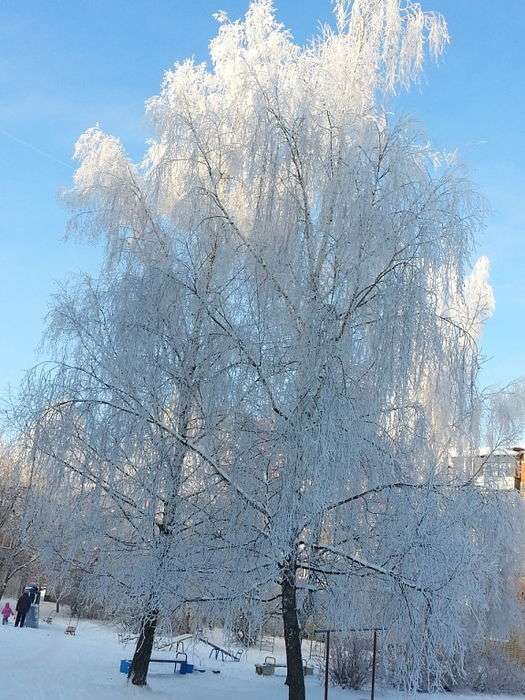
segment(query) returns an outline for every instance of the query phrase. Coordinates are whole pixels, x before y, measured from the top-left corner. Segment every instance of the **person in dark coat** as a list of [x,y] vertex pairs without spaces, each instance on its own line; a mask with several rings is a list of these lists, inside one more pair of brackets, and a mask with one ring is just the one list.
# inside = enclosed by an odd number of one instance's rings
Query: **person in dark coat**
[[23,627],[27,613],[31,606],[31,599],[28,593],[24,592],[19,598],[16,605],[16,609],[17,613],[15,623],[15,627]]
[[38,605],[40,601],[40,592],[38,586],[35,584],[31,584],[30,586],[26,587],[25,591],[29,594],[30,598],[31,604],[36,604]]

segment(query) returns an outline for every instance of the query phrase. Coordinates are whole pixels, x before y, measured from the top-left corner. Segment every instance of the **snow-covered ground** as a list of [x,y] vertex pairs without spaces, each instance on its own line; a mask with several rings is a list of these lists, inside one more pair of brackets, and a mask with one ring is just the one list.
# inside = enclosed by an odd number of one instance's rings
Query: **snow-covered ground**
[[[208,659],[209,649],[203,645],[190,643],[187,648],[189,660],[208,671],[189,675],[173,674],[171,665],[152,665],[149,677],[149,688],[134,688],[119,671],[120,659],[130,658],[130,651],[121,644],[114,630],[104,624],[81,620],[75,637],[65,635],[65,628],[69,622],[68,617],[52,613],[52,605],[42,604],[41,617],[52,614],[54,619],[51,626],[41,622],[40,629],[14,628],[12,620],[8,626],[0,626],[0,699],[5,700],[114,700],[135,699],[140,697],[179,700],[286,700],[287,694],[284,684],[284,669],[280,669],[281,675],[273,677],[262,677],[255,675],[254,664],[270,652],[250,651],[246,660],[239,663],[223,663]],[[318,677],[307,679],[307,700],[322,700],[324,687]],[[330,688],[329,697],[333,700],[364,700],[369,696],[366,691],[352,693]],[[378,700],[399,700],[400,694],[378,692]],[[162,658],[173,658],[173,652],[155,652],[155,656]],[[425,695],[423,700],[445,700],[439,696]],[[465,696],[447,695],[448,700],[465,700]],[[212,674],[211,668],[220,669],[220,674]],[[281,649],[273,653],[279,659]]]

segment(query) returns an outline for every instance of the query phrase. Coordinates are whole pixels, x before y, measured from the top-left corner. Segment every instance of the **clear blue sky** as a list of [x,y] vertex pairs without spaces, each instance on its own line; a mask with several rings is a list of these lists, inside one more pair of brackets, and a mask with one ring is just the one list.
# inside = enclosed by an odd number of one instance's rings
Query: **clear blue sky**
[[[9,383],[15,388],[24,370],[35,363],[45,315],[55,286],[79,270],[96,270],[98,255],[95,248],[64,240],[66,216],[57,198],[59,189],[69,184],[72,172],[70,159],[74,142],[82,131],[98,122],[106,131],[119,135],[134,158],[141,154],[144,142],[143,101],[157,92],[164,69],[186,56],[206,59],[208,39],[217,31],[212,12],[224,8],[232,18],[240,16],[247,5],[246,0],[0,0],[0,397]],[[486,383],[502,383],[525,374],[525,296],[522,279],[525,266],[525,97],[525,0],[422,0],[424,7],[441,11],[448,19],[452,43],[439,67],[429,69],[420,88],[399,100],[400,109],[416,116],[426,127],[436,147],[459,151],[476,183],[493,206],[488,228],[480,242],[480,251],[490,256],[497,309],[486,329],[483,346],[487,361],[482,375]],[[276,0],[279,16],[301,42],[315,32],[317,19],[329,19],[330,0]]]

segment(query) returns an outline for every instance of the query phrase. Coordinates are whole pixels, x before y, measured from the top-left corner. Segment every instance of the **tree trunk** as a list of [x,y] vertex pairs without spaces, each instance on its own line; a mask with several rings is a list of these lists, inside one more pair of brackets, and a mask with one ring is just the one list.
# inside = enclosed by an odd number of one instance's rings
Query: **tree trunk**
[[301,643],[301,632],[298,620],[294,573],[286,572],[282,582],[282,611],[287,664],[287,674],[286,683],[289,688],[288,700],[305,700],[305,687]]
[[56,606],[55,608],[57,615],[60,611],[60,602],[58,598],[56,600]]
[[[8,585],[10,579],[12,575],[11,569],[7,568],[7,572],[2,575],[0,582],[0,599],[3,597]],[[3,565],[0,571],[5,572],[5,559]]]
[[145,615],[143,619],[139,636],[131,665],[129,670],[128,677],[134,685],[142,686],[146,685],[147,675],[152,652],[155,633],[158,617],[157,610]]

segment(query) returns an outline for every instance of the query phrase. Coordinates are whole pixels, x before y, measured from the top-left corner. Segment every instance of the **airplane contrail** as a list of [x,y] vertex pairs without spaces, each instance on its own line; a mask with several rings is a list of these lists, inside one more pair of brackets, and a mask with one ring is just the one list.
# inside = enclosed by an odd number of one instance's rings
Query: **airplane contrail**
[[42,156],[69,169],[74,170],[73,166],[59,159],[36,146],[14,135],[0,127],[0,133],[6,137],[32,150]]

